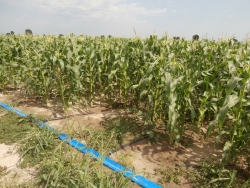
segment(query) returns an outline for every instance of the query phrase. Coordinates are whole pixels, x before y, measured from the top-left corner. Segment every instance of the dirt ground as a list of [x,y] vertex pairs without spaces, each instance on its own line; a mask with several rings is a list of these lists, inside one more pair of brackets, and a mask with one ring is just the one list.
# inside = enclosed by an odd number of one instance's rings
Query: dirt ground
[[[171,144],[165,143],[148,144],[147,140],[142,140],[123,149],[110,156],[113,159],[117,161],[121,156],[125,156],[130,160],[130,164],[135,172],[141,174],[145,174],[152,181],[157,182],[160,177],[155,175],[155,170],[159,168],[163,169],[166,168],[173,167],[177,164],[196,164],[200,159],[208,157],[210,155],[220,155],[222,151],[222,145],[214,145],[213,140],[204,141],[199,135],[193,134],[192,136],[192,140],[187,140],[184,146],[180,145],[177,147]],[[86,127],[102,127],[100,123],[107,118],[114,117],[118,114],[115,109],[109,109],[97,103],[94,107],[87,109],[70,109],[66,115],[75,114],[84,114],[86,115],[72,117],[54,121],[49,121],[47,124],[57,129],[62,129],[68,123],[78,123]],[[8,95],[4,95],[0,93],[0,102],[9,103],[15,103],[20,102],[16,109],[18,109],[25,113],[34,114],[48,118],[66,116],[57,106],[53,105],[47,106],[45,107],[33,100],[27,99],[21,96],[19,91],[16,92],[8,93]],[[13,153],[14,145],[8,146],[4,144],[0,144],[0,166],[6,166],[10,172],[8,175],[3,177],[0,181],[14,181],[18,182],[22,181],[26,181],[35,176],[35,171],[31,169],[19,169],[17,164],[19,157],[14,151]],[[180,188],[178,187],[188,188],[192,187],[190,182],[185,177],[181,177],[182,184],[181,186],[174,183],[165,183],[163,187]]]

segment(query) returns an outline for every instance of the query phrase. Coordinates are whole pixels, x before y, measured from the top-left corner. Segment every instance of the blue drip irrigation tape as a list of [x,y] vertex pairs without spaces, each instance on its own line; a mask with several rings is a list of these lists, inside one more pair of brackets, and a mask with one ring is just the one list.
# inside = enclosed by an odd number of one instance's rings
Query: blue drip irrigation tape
[[[96,160],[101,160],[103,164],[111,169],[120,173],[123,173],[124,177],[130,178],[132,181],[143,187],[148,188],[162,188],[161,186],[151,181],[140,175],[136,175],[132,170],[127,168],[107,157],[103,155],[91,148],[86,148],[84,144],[72,138],[68,138],[67,134],[61,133],[60,133],[52,127],[40,121],[36,120],[34,120],[34,124],[35,123],[41,128],[47,127],[51,130],[53,130],[59,133],[60,134],[58,138],[63,141],[64,141],[68,144],[81,152],[85,154],[90,154],[90,156]],[[28,117],[28,114],[25,114],[20,111],[5,104],[1,102],[0,101],[0,106],[23,117]]]

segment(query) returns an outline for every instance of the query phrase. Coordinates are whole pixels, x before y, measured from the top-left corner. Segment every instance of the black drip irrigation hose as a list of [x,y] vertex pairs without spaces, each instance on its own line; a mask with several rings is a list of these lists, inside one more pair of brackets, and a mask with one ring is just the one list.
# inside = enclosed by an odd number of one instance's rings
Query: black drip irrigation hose
[[149,137],[148,136],[147,134],[146,136],[136,139],[128,143],[123,145],[119,148],[113,151],[109,152],[107,156],[109,156],[113,154],[122,149],[123,149],[128,146],[140,141],[145,139]]
[[[50,129],[48,130],[55,131],[60,135],[57,137],[82,153],[87,154],[92,156],[90,157],[96,160],[100,160],[102,163],[104,165],[116,172],[122,173],[124,177],[128,178],[139,185],[145,188],[162,188],[162,186],[161,186],[138,174],[138,175],[130,169],[116,162],[110,158],[103,155],[97,151],[91,148],[86,147],[86,145],[82,143],[75,139],[68,137],[68,135],[64,133],[60,132],[52,127],[38,120],[34,119],[31,117],[33,121],[33,122],[41,128],[45,128],[46,127]],[[22,117],[26,117],[29,118],[30,116],[27,114],[22,113],[22,112],[7,105],[1,102],[0,101],[0,106],[8,110],[17,114]]]
[[90,113],[82,114],[76,114],[65,116],[51,118],[47,118],[42,122],[44,123],[50,121],[52,121],[64,119],[71,117],[80,116],[92,114],[91,111]]
[[[202,166],[203,165],[193,164],[176,164],[177,167],[181,166],[182,167],[188,167],[197,168],[201,168]],[[234,168],[237,166],[235,165],[224,165],[225,168]],[[220,165],[215,165],[218,166]]]

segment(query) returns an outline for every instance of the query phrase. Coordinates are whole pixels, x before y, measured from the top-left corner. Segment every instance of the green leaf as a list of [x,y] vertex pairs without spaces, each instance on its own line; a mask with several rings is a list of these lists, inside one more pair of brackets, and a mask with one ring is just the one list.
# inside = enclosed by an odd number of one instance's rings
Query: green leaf
[[229,108],[227,107],[229,106],[224,106],[220,108],[218,115],[219,127],[222,128],[222,126],[225,120],[225,118],[227,114]]
[[108,79],[110,83],[112,81],[114,76],[116,73],[118,69],[114,70],[111,70],[111,72],[108,76]]
[[97,188],[93,183],[89,182],[87,183],[93,188]]
[[227,141],[224,146],[223,148],[223,152],[225,152],[231,149],[231,148],[233,144],[229,141]]
[[208,184],[210,184],[214,183],[218,181],[225,181],[231,179],[229,178],[219,178],[211,180]]
[[238,96],[234,95],[229,95],[227,96],[226,97],[226,98],[224,102],[223,106],[228,106],[226,107],[230,108],[234,106],[238,103],[240,98]]
[[170,103],[175,106],[177,98],[177,94],[173,93],[171,93],[169,97]]
[[80,72],[80,66],[78,65],[72,65],[74,66],[67,65],[66,67],[71,70],[72,70],[72,71],[74,74],[74,78],[77,79],[79,78]]
[[237,85],[240,80],[242,80],[242,78],[236,77],[232,77],[228,82],[226,88],[226,94],[228,95],[232,94],[231,93]]
[[10,66],[15,68],[16,67],[20,66],[19,65],[17,62],[14,62],[10,63]]
[[137,83],[136,85],[132,85],[131,88],[132,89],[136,89],[139,85]]
[[206,135],[207,137],[211,135],[209,134],[211,134],[215,124],[219,121],[218,120],[217,118],[211,122],[210,123],[208,126],[207,132]]
[[191,112],[191,116],[192,122],[196,117],[196,113],[194,108],[192,107],[189,108]]
[[62,70],[63,73],[64,71],[64,66],[65,68],[64,61],[61,59],[58,60],[61,70]]
[[221,136],[223,136],[225,134],[229,134],[229,132],[225,131],[221,131],[219,135],[217,137],[216,135],[215,142],[216,143],[220,140]]
[[236,68],[233,62],[234,61],[229,61],[228,63],[229,73],[232,74],[236,71]]
[[224,122],[229,109],[230,108],[237,104],[239,101],[239,97],[235,95],[228,95],[228,97],[227,95],[223,105],[219,110],[217,117],[216,117],[219,123],[219,126],[221,129]]
[[148,95],[148,97],[149,103],[153,103],[153,96],[152,95]]
[[144,113],[140,110],[139,110],[136,115],[139,116],[143,114]]
[[42,179],[47,180],[47,174],[43,174],[42,177]]
[[230,187],[231,185],[234,181],[235,180],[237,171],[235,170],[233,170],[232,174],[229,176],[231,177],[230,180],[231,178],[229,185]]
[[148,91],[149,90],[143,90],[140,94],[140,98],[142,98],[142,96],[146,94]]
[[181,76],[177,78],[172,80],[170,85],[171,89],[171,91],[174,91],[179,81],[180,82],[184,77],[185,76]]
[[213,67],[212,66],[209,70],[203,71],[201,73],[202,76],[207,77],[205,76],[210,76],[213,75],[209,72],[211,71],[215,68]]
[[145,87],[146,84],[150,81],[151,81],[153,76],[151,75],[150,74],[149,78],[145,78],[140,80],[139,85],[139,86],[144,87]]
[[174,105],[170,105],[169,108],[169,113],[168,111],[169,119],[168,123],[170,126],[170,130],[172,134],[173,132],[178,118],[178,114],[175,110],[175,106]]

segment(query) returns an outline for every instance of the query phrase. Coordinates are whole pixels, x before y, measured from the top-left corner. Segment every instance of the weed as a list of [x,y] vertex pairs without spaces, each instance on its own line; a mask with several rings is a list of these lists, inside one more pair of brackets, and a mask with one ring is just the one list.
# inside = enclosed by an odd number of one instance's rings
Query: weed
[[6,174],[7,172],[7,167],[5,166],[0,166],[0,177]]
[[250,179],[246,181],[246,180],[241,181],[241,179],[237,177],[237,171],[235,170],[229,169],[225,169],[221,163],[219,163],[218,159],[214,158],[210,158],[210,159],[200,161],[200,168],[196,170],[196,169],[191,171],[187,174],[189,178],[195,187],[207,188],[218,187],[229,187],[227,188],[234,187],[249,187],[250,185]]
[[165,169],[156,169],[156,175],[161,175],[161,177],[158,181],[160,182],[158,183],[164,184],[166,182],[171,183],[169,182],[173,182],[179,185],[182,185],[182,181],[181,183],[180,177],[184,175],[185,173],[184,169],[182,167],[178,167],[172,168],[174,167],[169,167]]
[[80,126],[72,126],[68,132],[70,132],[70,136],[71,136],[77,139],[82,140],[87,144],[87,147],[90,147],[98,151],[103,154],[106,154],[118,148],[117,134],[113,131],[98,130],[91,128],[87,128],[83,129],[82,126],[78,125]]
[[43,162],[39,171],[39,180],[38,184],[44,187],[77,187],[81,188],[82,187],[86,188],[91,187],[126,187],[130,184],[130,180],[123,177],[122,174],[116,173],[104,168],[100,161],[95,161],[88,156],[85,156],[71,149],[70,146],[63,144],[55,150],[53,156],[48,160]]
[[127,167],[132,168],[133,166],[132,167],[133,158],[132,160],[133,156],[130,154],[122,154],[124,153],[117,155],[117,159],[119,163]]
[[10,112],[7,112],[5,115],[1,116],[0,127],[0,143],[11,144],[15,143],[19,140],[23,138],[30,130],[34,128],[34,126],[30,121],[30,120],[24,117],[21,117]]
[[33,166],[37,164],[43,160],[47,160],[52,154],[53,156],[53,152],[54,148],[61,142],[57,139],[58,135],[58,134],[50,130],[46,127],[40,130],[37,126],[37,128],[30,131],[24,138],[19,141],[19,145],[18,151],[21,155],[22,160],[20,165],[23,169],[24,168],[28,166]]
[[[21,155],[20,167],[22,168],[35,166],[38,172],[36,178],[31,182],[26,182],[19,185],[7,184],[4,187],[80,187],[119,187],[123,188],[127,187],[131,184],[130,180],[124,177],[122,173],[116,173],[104,167],[101,163],[101,159],[97,161],[93,160],[90,156],[84,155],[65,143],[57,139],[59,133],[51,131],[48,127],[41,129],[39,128],[32,123],[34,119],[32,115],[27,118],[21,117],[9,112],[1,117],[0,128],[0,141],[7,143],[17,142],[18,151]],[[76,136],[77,138],[86,140],[88,147],[93,147],[102,153],[110,151],[116,148],[117,143],[113,132],[107,131],[89,129],[83,130],[78,127],[74,127],[68,130],[69,134]],[[0,168],[0,176],[5,175],[5,168]]]

